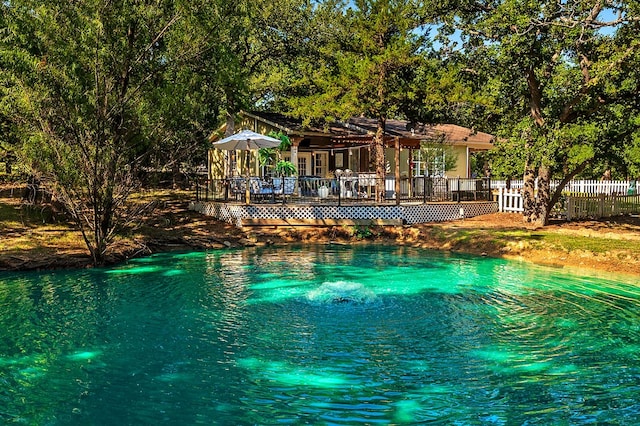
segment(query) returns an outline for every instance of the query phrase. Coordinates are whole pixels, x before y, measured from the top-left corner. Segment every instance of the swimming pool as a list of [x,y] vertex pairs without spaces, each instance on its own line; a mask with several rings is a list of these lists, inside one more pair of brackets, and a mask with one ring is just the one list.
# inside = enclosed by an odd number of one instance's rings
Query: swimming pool
[[403,247],[357,246],[312,246],[156,255],[109,269],[23,273],[0,273],[0,421],[33,424],[422,424],[426,423],[463,424],[638,423],[640,416],[640,292],[632,278],[581,276],[559,270],[487,258],[452,255]]

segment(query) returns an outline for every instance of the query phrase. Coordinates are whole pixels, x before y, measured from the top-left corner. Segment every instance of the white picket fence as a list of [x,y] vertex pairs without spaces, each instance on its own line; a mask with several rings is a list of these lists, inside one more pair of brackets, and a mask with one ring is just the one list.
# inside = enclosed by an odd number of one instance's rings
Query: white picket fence
[[524,212],[523,201],[520,189],[514,189],[498,188],[497,199],[499,212]]
[[[563,188],[563,192],[586,194],[590,194],[594,195],[599,194],[627,194],[633,182],[635,186],[635,181],[617,181],[583,180],[572,180]],[[491,180],[491,189],[507,188],[507,181],[504,180]],[[524,180],[512,180],[510,183],[510,189],[522,189],[524,186]],[[559,184],[559,180],[554,180],[549,183],[553,191]],[[536,178],[535,183],[536,190],[538,182]]]
[[[640,214],[640,194],[629,195],[607,194],[592,195],[588,194],[571,194],[566,196],[564,206],[564,214],[567,220],[571,220],[589,218],[599,218],[627,214]],[[523,199],[521,193],[521,189],[512,189],[498,188],[494,195],[498,204],[498,211],[503,212],[523,212]]]

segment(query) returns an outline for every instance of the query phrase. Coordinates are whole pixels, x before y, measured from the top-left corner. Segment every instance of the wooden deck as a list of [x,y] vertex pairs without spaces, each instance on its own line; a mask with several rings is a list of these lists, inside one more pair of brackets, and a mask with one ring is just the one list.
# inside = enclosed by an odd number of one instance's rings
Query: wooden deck
[[280,204],[249,204],[195,201],[190,204],[190,208],[203,214],[215,217],[220,220],[231,223],[239,227],[253,226],[394,226],[462,219],[498,212],[497,202],[485,201],[468,202],[410,203],[395,205],[374,205],[370,204],[360,205],[356,204],[344,205]]

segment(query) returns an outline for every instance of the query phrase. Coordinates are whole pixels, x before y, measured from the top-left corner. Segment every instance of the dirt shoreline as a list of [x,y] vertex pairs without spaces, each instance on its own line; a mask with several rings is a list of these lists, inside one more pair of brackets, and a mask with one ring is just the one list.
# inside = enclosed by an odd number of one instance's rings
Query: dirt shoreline
[[[168,199],[143,221],[142,226],[114,244],[107,264],[117,264],[132,258],[156,253],[191,250],[209,250],[271,245],[302,244],[393,244],[502,258],[555,267],[580,270],[610,272],[640,277],[640,218],[628,216],[606,220],[569,223],[558,223],[542,228],[526,227],[520,215],[500,213],[463,220],[395,227],[257,228],[239,229],[231,225],[188,210],[188,199]],[[68,224],[59,224],[52,228],[25,222],[14,224],[0,223],[2,238],[0,245],[0,270],[11,271],[91,267],[91,260],[79,234]],[[0,207],[21,208],[19,200],[1,198]],[[606,249],[590,248],[590,242],[597,242]]]
[[[323,244],[333,242],[355,244],[395,244],[434,250],[455,252],[500,258],[587,273],[602,272],[626,275],[635,278],[640,277],[640,219],[627,217],[608,220],[553,224],[543,228],[528,226],[523,223],[520,215],[499,213],[458,221],[432,223],[398,227],[375,228],[369,238],[359,238],[342,229],[299,229],[281,232],[279,236],[286,243],[306,242]],[[592,240],[601,240],[612,247],[603,252],[590,250],[586,247],[580,248],[580,242],[574,247],[566,247],[556,242],[553,236],[560,236],[573,240],[583,239]],[[264,242],[265,235],[256,230],[257,242]],[[623,247],[627,242],[634,242],[631,247]],[[551,241],[546,241],[542,236],[549,236]]]

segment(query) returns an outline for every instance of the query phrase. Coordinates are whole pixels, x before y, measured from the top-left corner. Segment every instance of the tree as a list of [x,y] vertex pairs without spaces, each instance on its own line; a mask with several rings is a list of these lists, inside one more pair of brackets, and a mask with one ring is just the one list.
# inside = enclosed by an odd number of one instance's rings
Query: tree
[[[426,18],[421,12],[421,2],[410,0],[357,0],[346,5],[342,2],[328,1],[320,3],[316,12],[314,27],[317,34],[314,40],[318,50],[317,56],[298,63],[297,73],[300,77],[298,84],[299,95],[292,97],[288,105],[293,114],[304,118],[306,122],[316,119],[330,121],[362,115],[377,119],[377,126],[372,152],[378,182],[383,182],[385,174],[384,135],[386,120],[400,114],[400,106],[408,104],[406,100],[415,94],[414,82],[419,68],[425,59],[424,50],[427,46]],[[378,198],[383,191],[379,187],[376,192]]]
[[137,2],[132,3],[91,0],[79,2],[54,2],[35,0],[10,0],[0,6],[9,34],[0,45],[0,63],[3,73],[3,99],[11,99],[11,120],[19,126],[23,139],[22,154],[34,172],[46,178],[55,196],[65,205],[81,231],[95,264],[103,263],[108,248],[118,230],[137,217],[126,205],[127,198],[136,187],[136,171],[153,138],[155,124],[149,121],[149,111],[154,107],[147,96],[156,79],[168,65],[163,54],[165,37],[180,17],[171,1]]
[[174,186],[186,175],[200,166],[207,163],[207,153],[210,146],[208,139],[212,129],[219,124],[219,113],[221,106],[220,92],[209,84],[209,76],[190,64],[184,56],[189,46],[174,42],[176,38],[183,38],[175,33],[181,31],[181,19],[166,37],[167,46],[165,54],[167,66],[154,78],[155,86],[147,89],[145,96],[151,106],[146,112],[150,130],[146,135],[149,139],[147,155],[141,158],[141,165],[148,170],[172,170]]
[[12,174],[17,158],[16,152],[16,147],[18,144],[18,134],[16,129],[12,122],[4,117],[0,114],[0,163],[3,163],[4,167],[0,167],[0,174],[5,173]]
[[262,148],[258,150],[258,158],[259,162],[262,166],[272,170],[277,174],[278,167],[281,171],[287,162],[293,167],[293,172],[289,168],[290,173],[288,175],[296,173],[295,166],[288,161],[282,160],[281,155],[282,152],[290,150],[291,146],[291,140],[286,134],[281,131],[270,131],[268,136],[278,139],[281,141],[277,148]]
[[[500,136],[510,140],[509,144],[524,155],[524,217],[526,221],[546,224],[550,210],[568,181],[591,165],[603,161],[613,161],[616,152],[624,152],[638,126],[619,115],[624,110],[631,114],[626,117],[637,117],[637,94],[640,88],[638,69],[640,40],[636,37],[640,18],[637,1],[623,2],[601,1],[574,2],[502,0],[498,2],[469,1],[447,11],[444,19],[448,26],[462,30],[465,51],[473,60],[484,64],[482,70],[487,80],[487,87],[494,99],[494,114],[501,117]],[[560,177],[561,181],[555,192],[551,192],[549,182],[554,175]],[[624,134],[613,130],[622,121],[626,121]],[[538,191],[533,190],[536,176],[538,180]]]
[[[219,111],[226,123],[226,136],[234,134],[236,114],[243,109],[253,109],[258,105],[271,102],[273,86],[278,84],[281,68],[295,55],[304,39],[312,7],[308,0],[242,0],[234,1],[220,0],[191,2],[180,24],[179,36],[171,39],[175,50],[181,53],[179,60],[190,67],[195,74],[203,77],[203,84],[220,99]],[[188,54],[184,54],[186,45]]]

